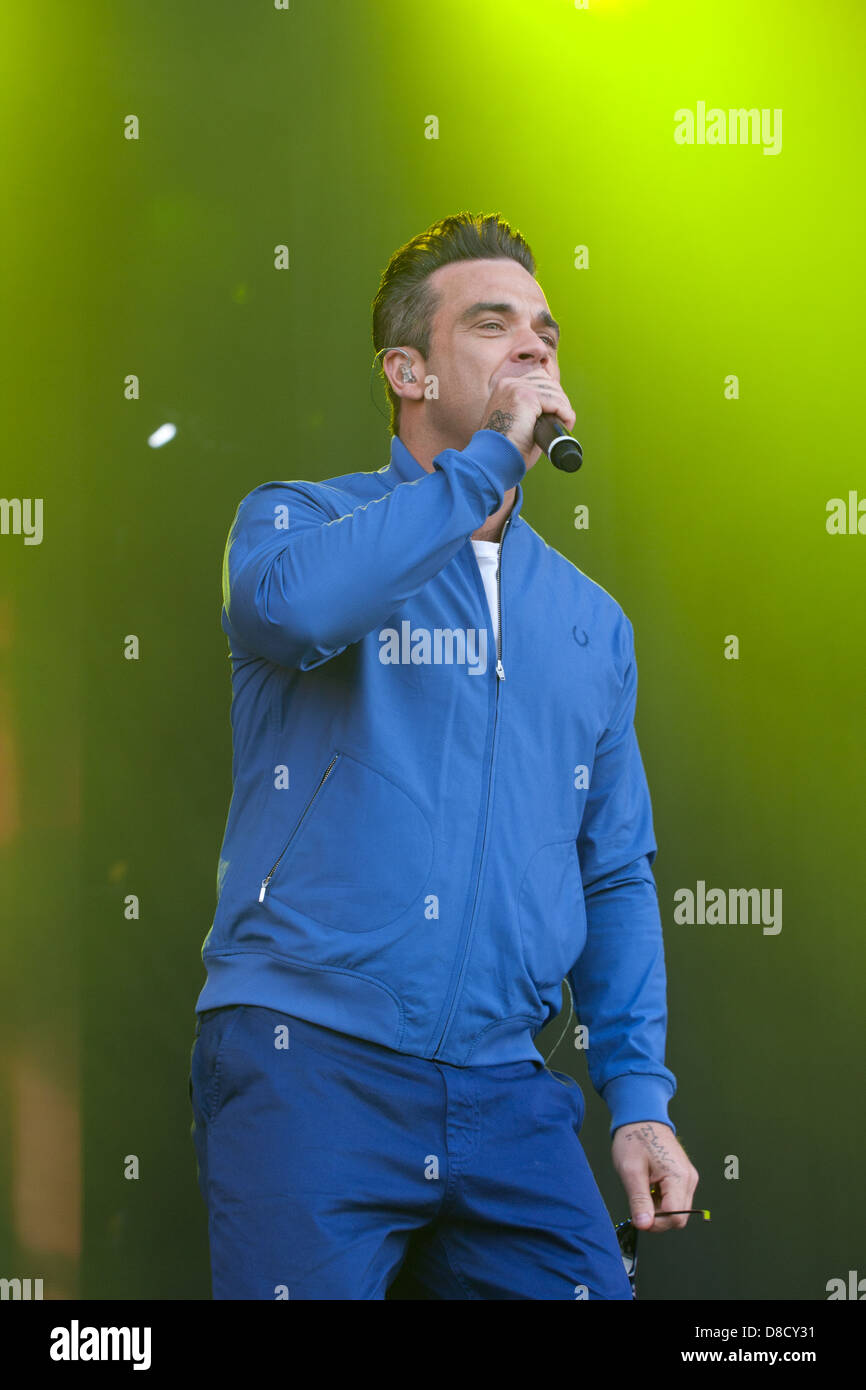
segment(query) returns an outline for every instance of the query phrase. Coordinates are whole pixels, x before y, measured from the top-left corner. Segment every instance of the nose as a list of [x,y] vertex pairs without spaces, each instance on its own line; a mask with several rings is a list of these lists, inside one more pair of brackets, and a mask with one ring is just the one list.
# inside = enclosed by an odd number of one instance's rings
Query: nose
[[546,364],[552,355],[550,347],[534,330],[527,328],[521,342],[515,349],[514,357],[518,360],[536,362],[542,365]]

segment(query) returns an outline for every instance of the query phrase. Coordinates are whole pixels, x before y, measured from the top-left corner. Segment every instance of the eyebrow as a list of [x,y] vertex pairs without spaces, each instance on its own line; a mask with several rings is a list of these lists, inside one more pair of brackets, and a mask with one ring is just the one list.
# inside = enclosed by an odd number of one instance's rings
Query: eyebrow
[[[515,305],[507,302],[492,302],[480,301],[473,304],[460,314],[457,322],[462,324],[469,322],[480,313],[489,312],[515,317],[518,311]],[[558,341],[560,337],[560,326],[547,310],[541,310],[533,317],[533,323],[542,324],[554,330]]]

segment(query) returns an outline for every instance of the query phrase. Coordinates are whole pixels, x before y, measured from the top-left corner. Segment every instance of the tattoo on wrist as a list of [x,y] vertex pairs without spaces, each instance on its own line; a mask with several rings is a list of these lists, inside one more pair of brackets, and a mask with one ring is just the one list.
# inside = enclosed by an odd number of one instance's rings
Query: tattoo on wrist
[[507,434],[514,423],[514,417],[511,413],[501,410],[496,410],[491,413],[489,418],[483,427],[484,428]]

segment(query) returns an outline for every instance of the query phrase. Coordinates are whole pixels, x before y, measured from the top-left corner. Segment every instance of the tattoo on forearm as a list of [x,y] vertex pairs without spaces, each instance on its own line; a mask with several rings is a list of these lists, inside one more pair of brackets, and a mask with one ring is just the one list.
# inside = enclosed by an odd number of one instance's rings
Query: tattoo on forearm
[[507,435],[514,422],[514,417],[511,413],[498,409],[493,411],[483,428],[490,429]]

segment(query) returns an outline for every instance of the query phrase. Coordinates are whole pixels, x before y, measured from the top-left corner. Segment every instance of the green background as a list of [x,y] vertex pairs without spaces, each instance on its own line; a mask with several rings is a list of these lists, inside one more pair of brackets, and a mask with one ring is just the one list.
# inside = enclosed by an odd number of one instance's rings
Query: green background
[[[859,1180],[863,1149],[864,535],[828,535],[826,502],[866,488],[857,397],[863,370],[864,9],[858,1],[733,0],[723,7],[647,0],[572,0],[294,1],[284,12],[267,3],[115,3],[22,7],[1,21],[4,496],[44,498],[43,544],[0,535],[0,1276],[44,1277],[47,1297],[209,1298],[206,1214],[196,1183],[186,1074],[230,786],[230,670],[220,621],[222,548],[239,499],[261,481],[381,468],[390,449],[381,381],[370,399],[370,304],[388,256],[434,220],[458,211],[499,212],[528,238],[550,308],[562,326],[561,369],[586,461],[572,478],[541,461],[526,482],[525,516],[548,541],[616,597],[634,623],[640,682],[636,725],[653,798],[670,1005],[667,1060],[680,1084],[670,1112],[701,1179],[696,1196],[713,1221],[640,1241],[642,1299],[825,1299],[828,1279],[866,1268]],[[673,894],[702,880],[709,886],[783,889],[783,928],[674,924]],[[675,144],[674,111],[697,105],[783,110],[782,148]],[[629,1210],[609,1156],[608,1111],[591,1087],[564,1013],[538,1044],[583,1085],[589,1111],[581,1137],[614,1221]],[[178,435],[160,450],[146,440],[166,420]],[[139,635],[140,660],[122,659],[127,633]],[[125,894],[140,896],[140,920],[125,920]],[[273,247],[289,246],[290,269],[274,269]],[[140,400],[123,399],[127,374],[139,376]],[[589,506],[589,529],[573,527],[574,504]],[[123,139],[127,115],[139,116],[140,139]],[[723,657],[729,633],[740,637],[739,660]],[[139,1180],[123,1177],[128,1154],[140,1159]],[[576,245],[589,247],[589,268],[574,268]],[[725,399],[727,375],[739,377],[739,400]],[[739,1179],[725,1178],[726,1156],[739,1157]],[[438,116],[439,139],[424,138],[427,116]]]

